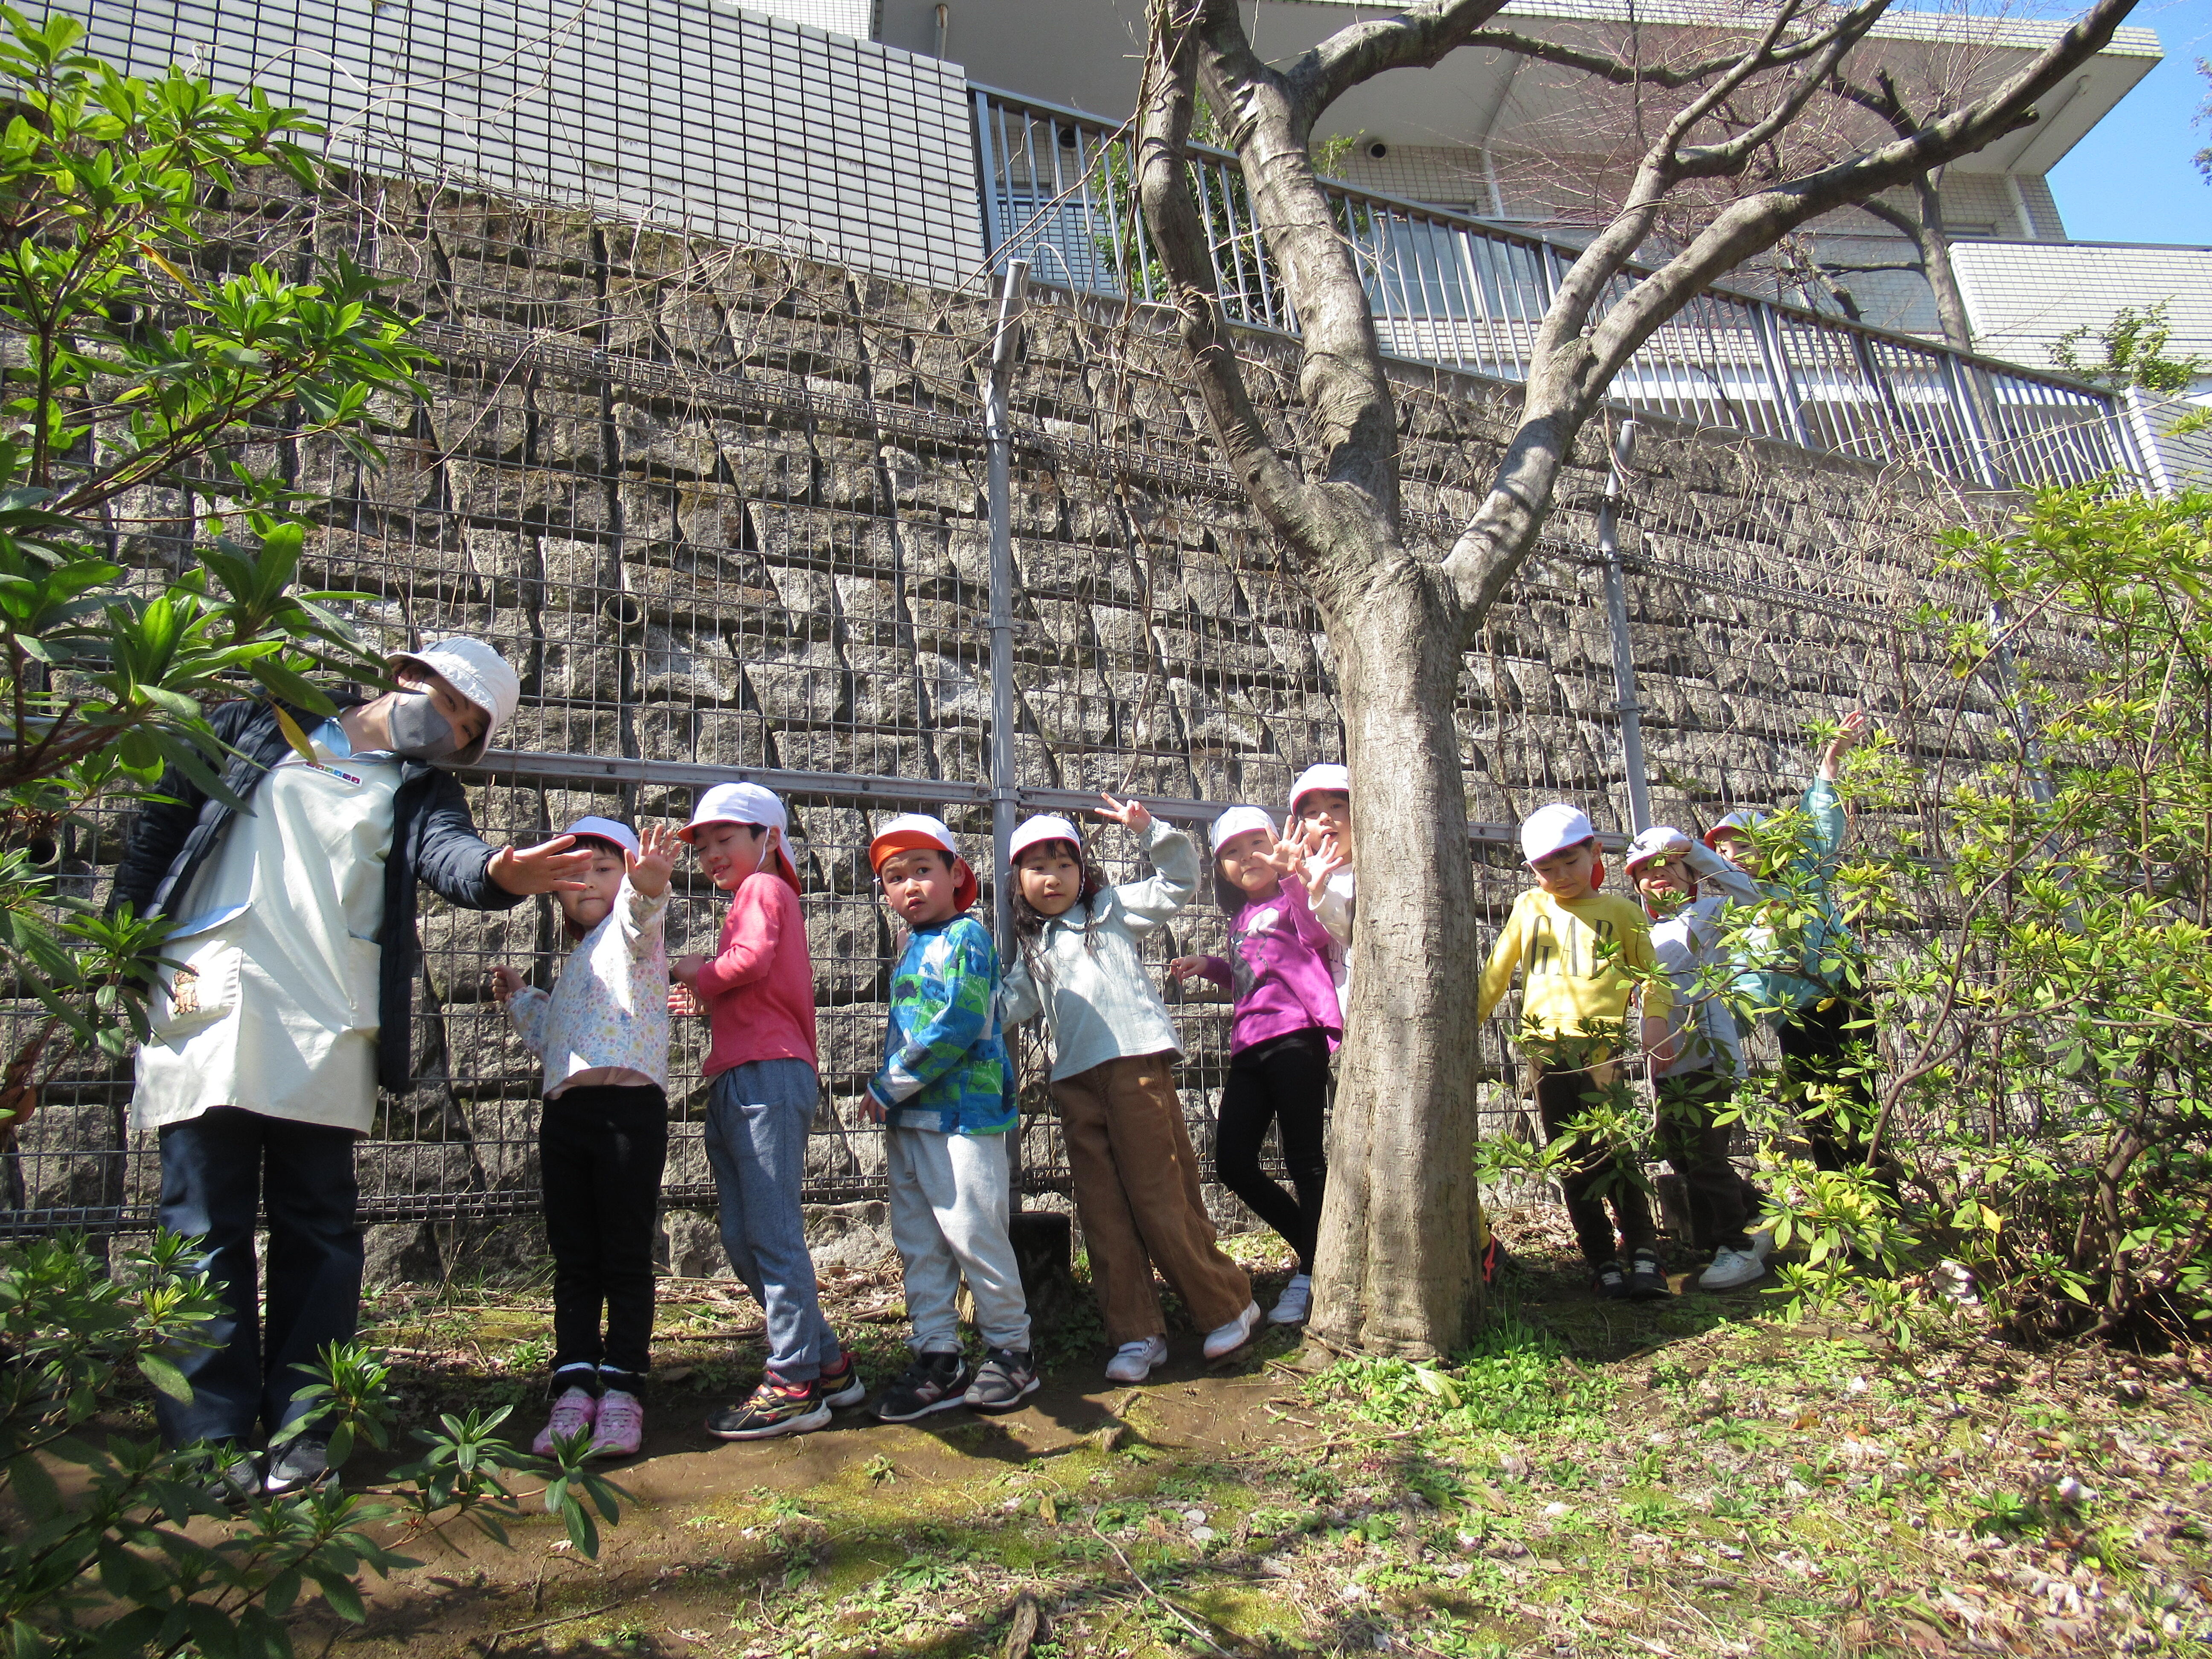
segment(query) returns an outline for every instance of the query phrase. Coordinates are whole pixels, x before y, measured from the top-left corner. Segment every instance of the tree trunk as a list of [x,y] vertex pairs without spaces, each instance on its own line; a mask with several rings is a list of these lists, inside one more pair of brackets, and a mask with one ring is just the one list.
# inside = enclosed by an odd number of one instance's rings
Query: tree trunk
[[1970,319],[1950,257],[1950,240],[1943,219],[1938,184],[1925,173],[1914,182],[1918,211],[1915,242],[1926,278],[1929,284],[1946,343],[1960,351],[1972,351],[1975,343]]
[[1347,738],[1359,877],[1351,1010],[1331,1139],[1329,1183],[1316,1268],[1315,1334],[1336,1347],[1431,1358],[1466,1346],[1483,1316],[1475,1176],[1478,956],[1462,774],[1453,705],[1462,662],[1456,627],[1429,570],[1402,548],[1389,548],[1323,600]]

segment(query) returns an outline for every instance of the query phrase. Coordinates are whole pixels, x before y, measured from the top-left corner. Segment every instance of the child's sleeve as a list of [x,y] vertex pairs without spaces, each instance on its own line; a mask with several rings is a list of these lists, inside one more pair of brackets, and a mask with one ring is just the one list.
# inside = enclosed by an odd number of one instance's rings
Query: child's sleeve
[[872,1097],[887,1108],[905,1101],[961,1063],[989,1029],[993,1013],[994,968],[989,940],[979,925],[972,923],[952,931],[948,941],[951,947],[940,959],[939,980],[930,988],[941,991],[942,1000],[927,1022],[911,1030],[905,1042],[887,1060],[868,1087]]
[[1809,817],[1812,832],[1807,854],[1814,872],[1825,877],[1832,872],[1844,841],[1848,826],[1843,805],[1833,785],[1824,779],[1816,779],[1806,791],[1800,805]]
[[1525,922],[1523,904],[1517,899],[1481,973],[1479,988],[1478,1021],[1487,1019],[1510,989],[1525,947]]
[[726,941],[717,954],[702,964],[697,976],[697,990],[702,998],[721,995],[765,976],[773,963],[780,939],[781,918],[763,882],[781,883],[780,877],[757,875],[743,883],[733,899],[731,924],[726,930]]
[[532,987],[525,987],[507,1000],[506,1012],[525,1045],[531,1053],[542,1060],[544,1054],[545,1031],[550,998],[546,991]]
[[1224,957],[1209,955],[1200,958],[1199,971],[1204,978],[1224,988],[1231,988],[1234,982],[1232,967]]
[[1042,1002],[1025,963],[1018,957],[1007,972],[1001,986],[1000,1018],[1002,1028],[1010,1029],[1036,1017],[1042,1012]]
[[1155,817],[1148,830],[1144,846],[1155,867],[1155,876],[1146,881],[1126,884],[1115,890],[1133,936],[1142,936],[1183,909],[1196,891],[1201,867],[1196,848],[1187,835]]
[[1758,903],[1764,898],[1752,878],[1701,843],[1692,842],[1685,860],[1688,866],[1702,882],[1709,883],[1715,890],[1731,901],[1741,903]]
[[1294,880],[1283,884],[1282,896],[1292,922],[1294,932],[1300,943],[1315,954],[1327,959],[1338,942],[1315,914],[1302,890]]
[[1352,910],[1356,890],[1355,873],[1348,868],[1334,872],[1325,883],[1320,901],[1312,907],[1315,918],[1340,946],[1348,947],[1352,939]]
[[[1636,968],[1646,969],[1659,968],[1648,924],[1626,929],[1622,943],[1622,959]],[[1665,977],[1644,981],[1640,991],[1640,1010],[1644,1018],[1663,1018],[1672,1012],[1676,998],[1671,984]]]
[[665,889],[657,896],[644,896],[631,886],[626,875],[617,904],[617,925],[633,959],[650,955],[655,943],[662,938],[666,912],[672,890]]

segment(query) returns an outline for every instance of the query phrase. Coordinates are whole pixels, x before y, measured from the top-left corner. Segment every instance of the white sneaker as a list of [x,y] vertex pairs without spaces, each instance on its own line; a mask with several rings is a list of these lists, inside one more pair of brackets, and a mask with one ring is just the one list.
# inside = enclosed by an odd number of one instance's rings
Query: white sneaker
[[1297,1274],[1290,1279],[1283,1294],[1267,1316],[1267,1322],[1275,1325],[1294,1325],[1304,1323],[1310,1312],[1312,1291],[1310,1275]]
[[1156,1335],[1122,1344],[1105,1368],[1107,1380],[1118,1383],[1140,1383],[1146,1381],[1152,1370],[1165,1362],[1168,1357],[1168,1346],[1164,1335]]
[[1248,1345],[1262,1316],[1255,1302],[1251,1302],[1237,1318],[1208,1334],[1204,1343],[1204,1356],[1209,1361],[1218,1359],[1234,1352]]
[[1736,1288],[1753,1282],[1765,1275],[1765,1267],[1761,1253],[1754,1248],[1744,1249],[1723,1249],[1717,1252],[1713,1262],[1700,1276],[1698,1282],[1701,1290],[1723,1291]]
[[1929,1274],[1929,1288],[1940,1296],[1961,1307],[1978,1307],[1981,1303],[1972,1270],[1956,1261],[1947,1258],[1939,1261]]

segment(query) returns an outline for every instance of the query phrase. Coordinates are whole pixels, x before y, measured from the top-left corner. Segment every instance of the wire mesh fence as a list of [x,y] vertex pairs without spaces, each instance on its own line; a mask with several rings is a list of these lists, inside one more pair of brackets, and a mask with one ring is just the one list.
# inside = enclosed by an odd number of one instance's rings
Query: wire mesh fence
[[[698,789],[740,775],[783,791],[793,811],[822,1040],[822,1103],[808,1161],[808,1196],[830,1202],[878,1195],[883,1151],[859,1099],[880,1057],[896,931],[876,902],[865,855],[872,824],[896,810],[939,811],[988,866],[991,698],[981,387],[991,309],[979,289],[925,289],[776,251],[683,236],[588,210],[520,205],[433,180],[363,175],[312,198],[264,186],[230,200],[199,258],[209,270],[345,249],[386,276],[441,360],[419,404],[387,409],[386,464],[364,467],[333,442],[266,434],[296,487],[324,496],[304,580],[360,593],[351,619],[387,647],[459,631],[496,644],[522,676],[523,707],[469,782],[479,825],[492,842],[535,840],[587,812],[680,823]],[[1343,754],[1326,639],[1296,574],[1220,470],[1170,328],[1155,312],[1088,294],[1037,292],[1014,383],[1015,769],[1026,808],[1067,809],[1111,788],[1196,828],[1231,801],[1280,808],[1297,770]],[[1807,721],[1855,706],[1915,713],[1932,746],[1974,753],[2007,741],[1996,692],[1950,677],[1911,620],[1944,586],[1930,573],[1926,531],[1968,507],[1925,479],[1687,428],[1660,428],[1631,484],[1625,534],[1638,689],[1659,814],[1694,826],[1738,804],[1771,804],[1802,787]],[[1480,899],[1495,925],[1522,884],[1510,824],[1544,800],[1574,800],[1610,830],[1626,828],[1619,685],[1593,559],[1597,467],[1580,466],[1566,484],[1540,556],[1469,656],[1458,702]],[[368,1222],[484,1221],[534,1212],[537,1072],[489,993],[489,968],[504,961],[548,983],[561,954],[550,902],[486,916],[426,899],[410,1090],[387,1095],[360,1159]],[[125,1133],[129,1072],[88,1066],[67,1078],[0,1158],[8,1228],[146,1226],[158,1185],[150,1139]],[[1417,538],[1449,542],[1499,451],[1503,386],[1457,371],[1406,368],[1401,378],[1409,523]],[[678,1022],[667,1203],[712,1203],[700,1129],[704,1025]],[[1227,1055],[1226,1009],[1178,1001],[1184,1095],[1202,1154]],[[150,574],[174,565],[192,491],[174,480],[141,501],[118,538],[125,556]],[[1065,1189],[1035,1036],[1023,1043],[1024,1181],[1033,1194]],[[702,876],[684,871],[667,924],[672,951],[713,948],[720,906]],[[97,892],[128,826],[106,819],[76,833],[62,854],[72,883]],[[1254,381],[1293,428],[1294,343],[1252,335]],[[1224,923],[1203,897],[1152,945],[1154,957],[1221,947]],[[1495,1034],[1483,1038],[1492,1128],[1515,1111]],[[1127,838],[1108,830],[1097,848],[1112,878],[1139,872]]]

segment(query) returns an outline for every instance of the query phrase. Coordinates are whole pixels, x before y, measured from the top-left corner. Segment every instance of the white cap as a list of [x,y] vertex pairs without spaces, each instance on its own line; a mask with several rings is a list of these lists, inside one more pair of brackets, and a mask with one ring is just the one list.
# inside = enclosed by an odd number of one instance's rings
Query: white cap
[[454,637],[432,642],[419,651],[392,653],[387,659],[387,666],[396,671],[404,665],[421,666],[439,676],[469,702],[483,710],[488,717],[486,730],[477,740],[447,758],[449,763],[467,764],[480,761],[494,732],[513,714],[520,702],[520,684],[514,670],[493,647],[471,638]]
[[561,833],[573,836],[590,836],[611,842],[634,855],[641,851],[641,842],[634,830],[618,821],[599,816],[587,816],[578,819]]
[[1066,841],[1079,848],[1079,859],[1083,841],[1074,825],[1066,818],[1055,815],[1038,815],[1025,820],[1014,830],[1010,842],[1009,863],[1018,860],[1021,854],[1030,847],[1054,841]]
[[752,783],[735,781],[713,786],[699,798],[688,824],[677,834],[685,843],[696,842],[697,830],[705,824],[720,823],[761,826],[780,832],[776,854],[777,871],[796,891],[800,884],[785,845],[788,836],[788,817],[783,804],[773,792]]
[[1273,837],[1277,829],[1270,815],[1256,805],[1239,805],[1227,810],[1214,821],[1211,832],[1211,846],[1217,854],[1228,839],[1254,830],[1264,830]]
[[1694,845],[1690,837],[1680,829],[1667,825],[1653,825],[1640,832],[1629,845],[1623,860],[1622,868],[1632,875],[1639,866],[1659,859],[1680,856]]
[[1706,847],[1711,848],[1716,837],[1724,833],[1734,832],[1747,836],[1764,822],[1764,814],[1747,809],[1731,811],[1711,826],[1702,838]]
[[1348,769],[1341,764],[1322,763],[1307,767],[1295,781],[1289,796],[1289,813],[1293,817],[1298,817],[1301,799],[1307,794],[1323,792],[1340,792],[1349,795],[1351,787]]
[[1538,809],[1522,822],[1520,835],[1524,860],[1530,863],[1594,837],[1596,832],[1587,813],[1567,803],[1554,803]]

